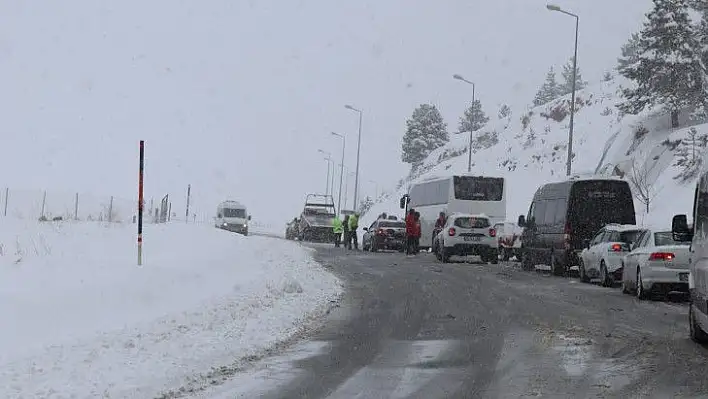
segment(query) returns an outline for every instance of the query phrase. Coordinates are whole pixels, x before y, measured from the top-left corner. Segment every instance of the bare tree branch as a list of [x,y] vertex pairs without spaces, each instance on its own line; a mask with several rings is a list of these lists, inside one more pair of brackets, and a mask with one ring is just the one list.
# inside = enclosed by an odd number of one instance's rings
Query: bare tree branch
[[646,207],[646,212],[649,214],[650,204],[656,194],[653,189],[653,185],[648,178],[649,171],[643,168],[634,161],[633,160],[631,172],[628,176],[629,181],[632,186],[634,197]]

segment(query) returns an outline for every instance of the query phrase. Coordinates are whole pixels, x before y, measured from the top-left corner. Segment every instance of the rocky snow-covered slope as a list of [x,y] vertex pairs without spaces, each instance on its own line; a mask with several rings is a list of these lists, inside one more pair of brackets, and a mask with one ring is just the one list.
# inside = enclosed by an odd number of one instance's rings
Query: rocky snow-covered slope
[[[639,222],[652,222],[670,225],[670,218],[674,213],[690,211],[696,171],[704,156],[708,125],[689,122],[685,117],[679,129],[671,130],[668,115],[657,111],[633,115],[621,115],[615,106],[620,100],[621,86],[631,84],[619,76],[611,80],[598,83],[578,92],[576,98],[573,174],[585,174],[614,175],[643,182],[635,191],[649,190],[650,201],[648,215],[644,203],[638,199],[635,204]],[[473,139],[472,172],[476,174],[503,176],[507,179],[507,218],[514,221],[519,214],[525,214],[535,190],[543,183],[565,179],[570,102],[570,94],[542,106],[514,111],[507,117],[490,121]],[[453,135],[449,143],[433,152],[418,171],[403,179],[395,192],[375,205],[362,219],[362,226],[368,225],[380,212],[399,213],[398,200],[411,184],[426,177],[467,172],[469,134]],[[698,145],[690,145],[694,140]]]

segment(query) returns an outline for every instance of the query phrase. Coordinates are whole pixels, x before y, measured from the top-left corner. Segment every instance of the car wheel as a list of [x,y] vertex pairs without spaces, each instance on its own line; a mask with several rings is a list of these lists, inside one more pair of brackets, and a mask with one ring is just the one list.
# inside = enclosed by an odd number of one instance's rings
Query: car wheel
[[643,300],[647,299],[648,298],[648,294],[644,288],[643,285],[640,268],[637,269],[636,278],[636,295],[638,299]]
[[600,264],[601,284],[604,287],[611,287],[613,282],[607,270],[606,263],[605,265],[604,259]]
[[440,246],[440,259],[442,263],[449,263],[450,256],[444,244],[443,244],[441,245]]
[[581,256],[579,260],[579,273],[581,282],[585,283],[589,283],[591,281],[590,280],[586,272],[584,265],[584,263]]
[[708,334],[702,329],[698,323],[695,318],[695,312],[693,304],[689,304],[689,317],[690,337],[693,341],[697,343],[702,344],[708,343]]

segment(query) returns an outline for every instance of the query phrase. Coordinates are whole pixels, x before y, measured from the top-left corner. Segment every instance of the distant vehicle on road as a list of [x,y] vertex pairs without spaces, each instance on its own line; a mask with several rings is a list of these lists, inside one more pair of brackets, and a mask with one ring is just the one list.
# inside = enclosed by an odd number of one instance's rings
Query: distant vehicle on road
[[546,184],[539,187],[534,196],[526,216],[522,215],[518,217],[518,225],[524,228],[522,235],[522,269],[532,270],[537,263],[550,265],[554,274],[563,275],[567,273],[571,266],[579,265],[579,254],[602,227],[610,223],[634,225],[636,221],[633,196],[628,182],[620,179],[572,178],[566,181]]
[[498,263],[498,242],[496,238],[496,230],[492,227],[489,216],[482,214],[473,214],[455,213],[447,216],[445,224],[441,232],[435,237],[433,247],[437,258],[444,263],[448,263],[451,256],[466,256],[473,255],[480,256],[482,262],[490,262],[494,264]]
[[408,195],[410,199],[408,207],[413,208],[420,213],[421,229],[421,240],[420,245],[422,249],[432,248],[435,222],[441,212],[448,214],[456,213],[479,214],[486,214],[491,224],[506,221],[506,200],[505,179],[501,177],[496,177],[465,175],[452,176],[431,178],[415,184],[411,187]]
[[215,220],[215,227],[242,234],[246,237],[248,234],[248,223],[251,219],[251,216],[247,214],[247,208],[239,202],[227,200],[221,203],[217,206],[217,214]]
[[299,241],[330,242],[334,242],[333,221],[335,217],[336,213],[333,197],[330,195],[308,194],[306,200],[303,211],[299,219],[298,234]]
[[396,220],[384,219],[378,219],[368,227],[363,227],[364,233],[362,239],[362,250],[367,251],[376,252],[382,249],[397,250],[402,253],[405,248],[405,222]]

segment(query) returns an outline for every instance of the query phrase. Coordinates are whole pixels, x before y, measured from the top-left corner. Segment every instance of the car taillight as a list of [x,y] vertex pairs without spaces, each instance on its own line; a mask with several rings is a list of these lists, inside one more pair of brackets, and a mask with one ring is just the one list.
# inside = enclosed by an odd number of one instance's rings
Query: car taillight
[[491,237],[495,237],[496,235],[496,230],[494,228],[490,228],[489,231],[489,236]]
[[623,251],[623,246],[620,244],[614,243],[616,244],[612,244],[611,248],[610,246],[610,251],[616,252],[620,252]]
[[450,228],[448,231],[448,235],[451,236],[455,236],[456,232],[455,228]]
[[657,260],[670,261],[676,257],[673,253],[663,252],[655,252],[650,255],[649,260]]

